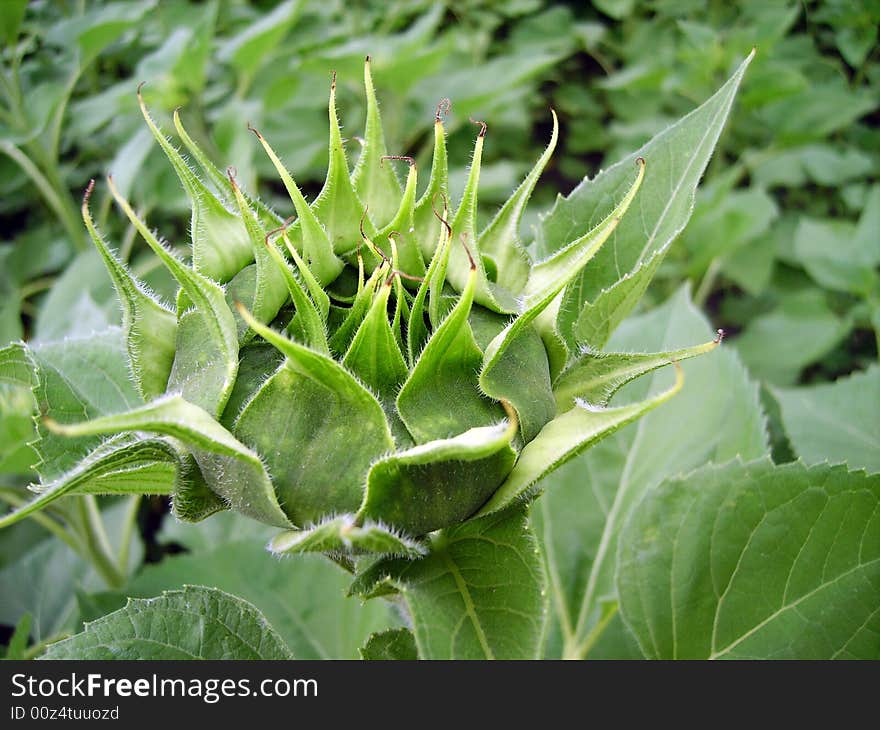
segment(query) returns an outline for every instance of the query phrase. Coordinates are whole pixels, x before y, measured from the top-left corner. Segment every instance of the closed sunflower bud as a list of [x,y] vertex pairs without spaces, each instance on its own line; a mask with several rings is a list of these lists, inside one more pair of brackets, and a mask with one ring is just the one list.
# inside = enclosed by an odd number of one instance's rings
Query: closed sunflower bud
[[[80,440],[108,435],[72,469],[45,486],[35,501],[3,518],[1,525],[14,522],[62,495],[97,489],[150,492],[150,483],[108,478],[158,465],[173,472],[172,505],[178,518],[192,522],[229,508],[284,530],[269,545],[273,551],[417,556],[426,551],[425,535],[528,499],[546,474],[605,436],[667,400],[682,384],[640,403],[608,408],[609,399],[623,384],[660,366],[710,350],[718,341],[664,354],[620,355],[573,351],[556,329],[563,292],[608,239],[638,193],[647,165],[641,157],[611,214],[542,261],[534,261],[518,237],[521,216],[558,139],[555,113],[550,143],[526,178],[484,230],[477,231],[478,184],[487,126],[479,122],[470,172],[457,209],[450,209],[442,103],[436,114],[433,161],[425,191],[417,195],[419,169],[411,158],[387,155],[368,59],[365,69],[367,116],[363,148],[353,172],[346,157],[335,107],[335,82],[331,85],[329,167],[323,191],[309,204],[265,137],[253,130],[290,195],[292,217],[285,219],[239,188],[233,173],[218,170],[187,134],[176,114],[173,121],[182,142],[205,176],[200,178],[158,128],[138,95],[146,122],[176,171],[192,205],[192,265],[185,264],[162,243],[108,181],[117,203],[180,286],[174,307],[158,301],[115,256],[93,224],[85,195],[83,220],[112,277],[121,302],[129,367],[144,404],[125,412],[77,423],[44,420],[49,431]],[[403,185],[394,170],[408,162]]]

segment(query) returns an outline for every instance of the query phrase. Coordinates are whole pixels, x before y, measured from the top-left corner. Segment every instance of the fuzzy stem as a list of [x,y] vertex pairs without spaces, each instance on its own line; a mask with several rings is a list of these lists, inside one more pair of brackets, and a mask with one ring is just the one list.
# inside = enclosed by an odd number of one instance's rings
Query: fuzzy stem
[[125,575],[118,568],[112,555],[112,551],[94,495],[84,495],[79,498],[77,506],[84,540],[90,561],[109,588],[116,589],[121,588],[125,582]]
[[118,569],[124,575],[127,571],[130,553],[130,548],[134,537],[134,533],[137,526],[137,518],[141,502],[142,495],[134,495],[130,500],[124,519],[120,545],[117,562]]
[[563,658],[568,659],[581,660],[585,659],[590,651],[604,632],[608,625],[617,613],[619,607],[615,606],[594,626],[585,638],[583,642],[578,645],[567,644],[564,649]]

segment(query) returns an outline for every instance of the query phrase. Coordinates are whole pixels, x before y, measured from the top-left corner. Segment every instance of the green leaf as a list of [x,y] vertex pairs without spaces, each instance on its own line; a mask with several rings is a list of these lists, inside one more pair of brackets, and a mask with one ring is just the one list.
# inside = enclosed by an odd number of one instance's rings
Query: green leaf
[[94,225],[88,205],[88,201],[92,188],[91,183],[82,204],[82,215],[92,240],[100,255],[113,281],[122,310],[123,320],[122,324],[131,372],[138,390],[144,399],[156,397],[165,392],[174,359],[177,324],[175,315],[160,303],[110,250],[100,233]]
[[124,431],[142,431],[166,435],[182,441],[189,447],[211,489],[240,512],[262,522],[280,527],[288,527],[290,523],[280,506],[271,481],[260,456],[237,440],[205,411],[199,407],[186,401],[180,395],[169,395],[136,409],[75,424],[55,424],[52,429],[64,436],[86,436],[118,433]]
[[371,463],[395,445],[380,403],[353,375],[331,358],[292,341],[254,320],[244,312],[249,325],[262,337],[286,356],[285,363],[253,396],[237,419],[234,431],[245,443],[251,444],[266,461],[273,476],[279,499],[295,525],[300,526],[319,521],[333,513],[356,511],[362,500],[364,478]]
[[789,385],[794,383],[802,369],[817,361],[831,350],[846,336],[852,325],[848,320],[838,317],[827,304],[824,292],[817,289],[806,289],[800,292],[785,296],[776,308],[751,320],[746,328],[733,342],[745,363],[754,376],[778,385]]
[[[609,241],[567,289],[560,311],[559,332],[569,339],[577,318],[587,302],[596,303],[603,291],[612,287],[629,274],[628,285],[619,284],[614,297],[614,320],[621,321],[638,299],[627,294],[628,287],[644,290],[649,269],[636,276],[635,271],[653,256],[664,256],[672,242],[685,226],[693,209],[696,187],[707,165],[729,113],[740,82],[755,52],[743,61],[730,79],[704,104],[656,136],[641,149],[602,172],[592,180],[584,180],[568,197],[558,199],[555,206],[542,222],[537,243],[537,254],[543,256],[551,254],[605,217],[627,189],[633,162],[640,157],[647,160],[647,171],[636,210],[624,217]],[[594,347],[601,347],[604,342],[589,342]]]
[[[34,641],[54,640],[60,634],[78,630],[76,591],[92,592],[106,589],[106,585],[95,569],[67,544],[53,536],[38,541],[0,570],[0,623],[14,626],[25,612],[33,616],[31,636]],[[128,546],[130,558],[124,570],[129,574],[142,564],[143,550],[139,537],[131,540],[131,533],[126,534],[124,527],[130,507],[128,500],[119,500],[102,510],[101,517],[108,534],[111,554],[119,554],[123,550],[122,541],[127,536],[131,541]],[[4,531],[2,535],[11,535],[20,542],[22,530],[28,523],[22,523]],[[4,547],[4,556],[9,552],[7,543]]]
[[397,398],[397,412],[418,444],[438,439],[444,439],[472,428],[493,423],[500,415],[500,407],[483,396],[478,389],[475,375],[482,363],[482,353],[476,343],[468,321],[476,284],[476,270],[472,268],[467,286],[453,309],[431,336]]
[[119,324],[119,309],[112,282],[97,250],[88,250],[79,254],[65,266],[64,272],[55,282],[44,299],[36,317],[35,332],[31,340],[48,342],[61,340],[65,338],[83,338]]
[[880,401],[880,367],[876,366],[831,383],[786,390],[773,388],[772,392],[780,405],[784,427],[796,452],[808,464],[824,462],[845,462],[851,470],[865,469],[870,473],[880,472],[880,412],[876,406]]
[[516,453],[510,444],[517,431],[517,420],[511,416],[508,421],[495,426],[473,428],[455,437],[428,442],[377,460],[369,470],[366,494],[358,516],[392,525],[408,534],[417,536],[464,521],[491,495],[509,472],[516,459]]
[[36,440],[35,425],[33,419],[36,409],[34,390],[37,384],[36,365],[24,343],[14,343],[0,350],[0,473],[27,473],[38,460],[37,454],[29,444]]
[[815,281],[825,287],[864,296],[868,295],[880,286],[880,278],[876,270],[880,262],[880,244],[876,235],[880,221],[880,185],[874,185],[868,195],[858,227],[844,221],[813,219],[805,216],[800,218],[795,234],[794,251],[797,258]]
[[11,0],[8,2],[0,3],[0,27],[3,27],[5,38],[7,45],[12,46],[17,40],[22,21],[24,17],[27,4],[27,0]]
[[[634,269],[607,288],[599,292],[591,302],[586,302],[575,320],[569,339],[569,348],[573,345],[588,345],[595,348],[604,347],[608,339],[641,299],[663,260],[663,255],[656,251],[651,257],[639,263]],[[568,313],[561,313],[556,322],[570,321]],[[569,306],[572,301],[565,301]]]
[[400,197],[400,184],[392,167],[381,162],[387,152],[378,104],[372,79],[370,57],[367,56],[364,66],[364,83],[366,91],[367,109],[363,149],[352,174],[352,181],[358,194],[367,206],[371,218],[378,227],[382,227],[396,215]]
[[880,477],[848,472],[844,467],[806,466],[796,463],[779,466],[763,461],[706,468],[663,484],[638,505],[624,528],[618,560],[618,581],[623,615],[648,657],[703,659],[880,659],[877,641],[880,620]]
[[763,106],[758,117],[758,122],[773,130],[775,139],[778,143],[787,144],[828,138],[834,132],[847,129],[860,118],[878,107],[878,100],[868,87],[851,86],[844,75],[835,74],[808,85],[809,93],[788,94]]
[[[686,379],[681,393],[665,405],[619,431],[551,474],[543,483],[544,492],[533,515],[543,544],[553,595],[553,621],[563,638],[562,655],[574,657],[593,656],[599,646],[611,630],[618,631],[615,640],[618,649],[626,644],[626,629],[614,618],[603,632],[598,627],[606,609],[616,600],[613,559],[617,549],[620,529],[633,504],[667,477],[685,473],[710,461],[726,461],[738,455],[750,460],[768,452],[757,385],[752,384],[733,350],[723,345],[710,354],[681,363]],[[618,351],[672,349],[711,337],[711,326],[692,304],[685,288],[657,309],[623,323],[608,345]],[[636,380],[620,390],[611,403],[637,401],[666,386],[671,373],[662,371]]]
[[[127,410],[137,406],[142,402],[131,381],[121,334],[117,328],[86,339],[75,339],[32,346],[30,352],[37,365],[38,383],[35,392],[38,412],[49,416],[57,422],[67,423]],[[93,437],[72,440],[48,431],[40,425],[40,438],[34,445],[40,457],[37,469],[44,483],[49,482],[75,465],[80,458],[98,445],[100,439]]]
[[371,635],[366,643],[359,651],[362,660],[418,660],[418,654],[413,633],[408,629],[391,629]]
[[53,44],[68,47],[75,43],[82,54],[79,66],[84,67],[97,57],[104,49],[120,37],[124,32],[140,22],[145,14],[156,6],[155,0],[148,0],[144,2],[132,2],[104,4],[91,8],[86,12],[64,20],[52,26],[49,30],[46,40]]
[[24,613],[19,621],[16,625],[13,633],[8,642],[4,658],[6,660],[21,660],[25,659],[25,650],[27,646],[31,628],[32,621],[32,617],[30,613]]
[[90,567],[80,556],[55,537],[41,541],[16,560],[0,569],[0,621],[13,626],[26,611],[34,617],[30,631],[34,640],[45,640],[67,631],[76,630],[76,608],[75,587],[84,582],[91,582],[95,591],[102,585],[90,573]]
[[291,659],[292,655],[282,639],[255,607],[241,599],[219,590],[204,587],[186,586],[183,590],[171,591],[152,599],[131,599],[124,608],[86,625],[84,632],[50,646],[41,659],[90,659],[95,660],[144,659],[272,660]]
[[366,604],[347,598],[344,592],[351,577],[321,555],[301,555],[281,560],[265,550],[266,542],[273,532],[271,528],[262,528],[230,511],[198,525],[171,525],[173,531],[162,535],[163,540],[170,539],[187,547],[190,553],[166,556],[160,563],[145,565],[126,589],[129,595],[151,596],[197,581],[241,597],[256,606],[280,635],[298,659],[354,659],[370,634],[398,624],[397,613],[386,601],[372,601]]
[[79,461],[72,469],[40,487],[35,498],[22,506],[0,517],[0,528],[7,527],[35,513],[64,496],[71,494],[170,494],[175,488],[179,466],[179,456],[170,444],[154,439],[116,439],[105,442]]
[[260,15],[258,19],[225,41],[218,54],[220,60],[228,62],[246,78],[252,77],[288,32],[298,16],[303,6],[302,0],[289,0],[280,4],[270,12]]
[[427,557],[414,561],[382,561],[370,569],[376,576],[389,575],[399,587],[412,615],[418,655],[424,659],[529,659],[538,657],[545,619],[544,577],[534,539],[524,510],[517,509],[470,522],[441,532],[432,537],[431,551]]

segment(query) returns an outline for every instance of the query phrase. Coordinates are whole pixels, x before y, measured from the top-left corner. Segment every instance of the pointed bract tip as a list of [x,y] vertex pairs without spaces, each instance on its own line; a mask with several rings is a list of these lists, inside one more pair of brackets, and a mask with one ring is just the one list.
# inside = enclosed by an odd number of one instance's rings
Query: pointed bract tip
[[714,340],[715,344],[719,344],[722,342],[726,335],[725,331],[721,328],[719,328],[716,333],[716,336]]
[[262,141],[263,137],[259,131],[248,121],[246,124],[248,131],[251,131],[258,139]]
[[487,126],[486,122],[469,117],[470,121],[474,124],[480,125],[481,129],[478,135],[481,138],[486,136],[487,130]]
[[236,189],[238,188],[236,180],[237,172],[236,168],[230,165],[226,169],[226,173],[231,185]]
[[370,64],[372,60],[372,58],[370,54],[367,54],[365,58],[365,62],[366,64]]
[[337,79],[337,74],[336,70],[332,70],[331,73],[331,92],[335,91],[336,87]]
[[139,82],[136,88],[136,93],[139,99],[142,99],[142,89],[143,87],[146,83],[146,81],[143,81]]
[[449,113],[451,109],[451,100],[447,97],[443,97],[440,101],[437,106],[435,113],[435,121],[438,123],[442,123],[442,121]]
[[88,207],[89,200],[94,189],[96,182],[93,177],[89,182],[85,190],[82,204],[84,208]]

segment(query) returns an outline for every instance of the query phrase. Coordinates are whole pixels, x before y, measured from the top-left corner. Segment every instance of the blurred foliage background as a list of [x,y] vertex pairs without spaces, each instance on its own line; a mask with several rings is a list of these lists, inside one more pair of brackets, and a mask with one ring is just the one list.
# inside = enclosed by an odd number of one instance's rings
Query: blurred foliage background
[[[703,184],[691,222],[666,259],[644,307],[663,301],[687,279],[697,302],[716,326],[725,328],[752,376],[763,383],[777,462],[792,458],[771,389],[832,381],[876,362],[880,322],[880,185],[878,181],[880,82],[880,0],[708,0],[601,0],[555,3],[542,0],[407,2],[320,0],[186,2],[49,0],[0,1],[0,154],[0,345],[19,338],[47,341],[99,331],[120,318],[110,282],[87,239],[78,208],[88,180],[113,174],[117,186],[186,255],[187,199],[138,113],[135,90],[142,81],[147,105],[170,133],[170,113],[179,106],[184,124],[221,167],[232,165],[243,183],[284,212],[289,206],[270,165],[246,127],[248,121],[264,133],[310,196],[320,188],[326,163],[327,103],[331,69],[338,73],[340,114],[353,157],[363,120],[362,58],[371,53],[390,153],[423,156],[438,102],[449,97],[450,163],[463,183],[477,118],[489,122],[481,190],[482,214],[489,217],[532,164],[550,136],[550,106],[561,116],[560,145],[534,197],[523,235],[560,194],[632,150],[710,96],[754,45],[758,51]],[[103,185],[93,203],[99,225],[143,279],[170,299],[175,287],[114,209]],[[0,487],[31,479],[29,453],[6,448],[33,426],[11,395],[0,392]],[[33,525],[15,532],[16,548],[0,556],[0,569],[38,537]],[[98,606],[80,602],[79,616],[98,615]],[[0,622],[16,611],[0,606]]]

